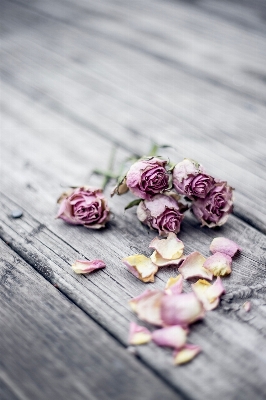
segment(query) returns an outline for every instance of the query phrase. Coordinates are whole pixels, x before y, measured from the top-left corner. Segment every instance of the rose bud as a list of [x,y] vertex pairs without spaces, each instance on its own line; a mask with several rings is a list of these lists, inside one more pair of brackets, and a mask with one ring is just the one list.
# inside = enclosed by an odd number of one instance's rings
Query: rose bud
[[214,185],[214,178],[206,174],[204,170],[202,165],[193,160],[188,159],[184,159],[183,161],[177,164],[173,170],[173,184],[177,192],[184,195],[188,197],[197,198],[205,198],[208,193]]
[[139,203],[137,210],[137,215],[139,220],[153,229],[158,230],[160,236],[167,236],[168,232],[173,232],[177,234],[180,230],[180,226],[184,215],[180,213],[179,206],[175,199],[169,196],[165,195],[156,195],[150,200],[144,200]]
[[165,167],[167,163],[167,161],[158,158],[152,157],[148,159],[142,159],[136,162],[132,165],[127,173],[126,178],[126,184],[130,191],[136,196],[142,199],[146,199],[150,200],[153,196],[162,192],[169,188],[169,176],[167,171]]
[[192,211],[196,217],[202,224],[202,226],[206,225],[210,228],[223,225],[227,221],[229,214],[233,209],[233,189],[225,182],[216,182],[214,187],[208,194],[205,199],[197,199],[192,205]]
[[110,216],[110,212],[108,206],[101,189],[96,189],[84,186],[84,187],[75,188],[67,193],[63,193],[59,199],[60,207],[56,218],[62,218],[65,222],[76,225],[84,225],[86,228],[97,229],[104,227]]

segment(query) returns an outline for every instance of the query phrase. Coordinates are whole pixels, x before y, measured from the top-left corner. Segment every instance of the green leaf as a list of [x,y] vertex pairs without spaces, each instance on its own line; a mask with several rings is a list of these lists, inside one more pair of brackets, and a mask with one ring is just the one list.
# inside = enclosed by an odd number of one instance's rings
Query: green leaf
[[135,206],[139,205],[142,200],[143,199],[138,199],[131,201],[125,208],[125,210],[132,208],[134,206]]

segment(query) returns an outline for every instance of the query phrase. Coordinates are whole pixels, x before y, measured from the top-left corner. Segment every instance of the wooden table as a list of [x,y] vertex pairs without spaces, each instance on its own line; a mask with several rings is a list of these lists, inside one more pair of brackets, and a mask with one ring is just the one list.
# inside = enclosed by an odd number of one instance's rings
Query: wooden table
[[[1,182],[0,245],[1,249],[0,324],[0,400],[27,399],[102,399],[213,399],[218,400],[265,399],[266,393],[266,240],[266,145],[265,141],[266,103],[266,6],[264,0],[240,1],[100,0],[1,0],[1,9]],[[189,364],[178,367],[172,365],[172,351],[151,344],[127,350],[129,322],[138,320],[128,307],[128,300],[148,288],[163,288],[168,278],[176,274],[177,268],[162,268],[153,284],[143,284],[127,271],[120,259],[134,253],[150,254],[147,246],[155,235],[137,221],[134,208],[124,213],[124,206],[133,198],[130,194],[110,199],[113,217],[106,230],[92,231],[53,219],[58,209],[56,199],[67,186],[100,183],[101,178],[90,173],[95,168],[107,169],[110,155],[115,148],[114,170],[118,169],[119,163],[132,153],[143,154],[148,152],[153,141],[173,146],[160,153],[178,163],[185,157],[197,159],[213,175],[228,181],[235,189],[235,208],[226,225],[218,229],[201,228],[190,215],[185,218],[179,237],[184,242],[186,254],[198,250],[208,257],[211,238],[222,236],[235,240],[243,249],[233,262],[233,273],[224,282],[227,291],[219,307],[191,328],[190,341],[202,346],[203,352]],[[107,268],[89,275],[76,275],[69,266],[78,258],[106,260]],[[10,215],[16,209],[23,210],[23,217],[14,219]],[[251,301],[251,310],[247,313],[243,308],[244,301]],[[109,198],[111,183],[105,191]]]

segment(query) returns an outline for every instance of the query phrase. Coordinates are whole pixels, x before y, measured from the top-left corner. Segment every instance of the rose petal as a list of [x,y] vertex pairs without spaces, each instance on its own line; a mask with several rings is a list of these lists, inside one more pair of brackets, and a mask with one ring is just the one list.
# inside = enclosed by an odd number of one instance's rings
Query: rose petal
[[150,291],[150,293],[143,293],[146,294],[135,303],[135,311],[137,314],[139,319],[158,326],[162,326],[161,311],[161,304],[164,293],[158,290]]
[[132,321],[130,325],[129,338],[129,344],[134,345],[139,345],[144,344],[150,342],[151,338],[151,332],[146,328],[142,326],[140,326],[133,322]]
[[133,310],[135,313],[137,309],[137,305],[140,300],[146,297],[149,297],[150,293],[152,293],[152,290],[148,289],[146,289],[141,295],[137,296],[136,297],[131,299],[129,302],[130,305],[132,310]]
[[206,259],[206,260],[203,265],[203,267],[212,272],[214,276],[223,276],[227,275],[231,273],[231,267],[232,261],[231,257],[226,254],[218,252],[213,255]]
[[202,304],[194,293],[190,292],[191,293],[183,293],[175,295],[166,295],[162,298],[161,305],[161,317],[163,322],[165,326],[174,325],[180,325],[185,326],[198,320],[204,317],[205,312]]
[[186,344],[182,349],[174,351],[174,364],[177,365],[183,364],[188,362],[192,360],[195,356],[201,352],[201,348],[199,346],[190,344]]
[[221,253],[227,254],[228,256],[233,257],[239,249],[239,252],[241,249],[236,243],[229,239],[222,237],[218,237],[212,240],[210,247],[210,250],[213,254],[218,252]]
[[219,276],[213,285],[211,284],[207,281],[203,279],[198,280],[195,284],[192,284],[192,288],[194,292],[203,305],[205,310],[210,311],[208,310],[212,310],[218,306],[221,294],[225,292],[225,290],[220,279]]
[[193,278],[196,277],[205,278],[211,280],[213,276],[213,274],[208,270],[203,267],[203,265],[205,261],[206,260],[204,256],[198,252],[194,252],[189,255],[178,269],[178,270],[182,275],[185,279]]
[[169,260],[173,260],[177,259],[181,257],[183,253],[184,245],[182,241],[178,239],[175,233],[171,232],[170,232],[167,237],[166,239],[160,239],[157,237],[153,239],[149,246],[151,248],[157,251],[163,259]]
[[184,346],[186,342],[187,334],[187,330],[183,328],[180,326],[170,326],[172,327],[168,327],[156,330],[152,332],[152,339],[156,344],[160,346],[164,346],[176,348],[180,348]]
[[244,303],[243,306],[244,310],[247,312],[249,312],[251,308],[251,303],[252,302],[248,301]]
[[151,259],[141,254],[136,254],[138,255],[133,255],[125,258],[122,260],[125,265],[129,268],[130,272],[143,282],[154,282],[154,276],[158,270],[158,267],[154,264],[152,263]]
[[107,265],[101,260],[96,259],[96,260],[89,261],[87,260],[76,260],[74,264],[73,263],[72,268],[76,274],[84,274],[89,273],[95,270],[103,268]]
[[150,257],[150,258],[153,263],[159,267],[161,267],[173,265],[178,265],[183,261],[184,261],[186,257],[182,257],[178,259],[172,260],[167,260],[165,259],[155,250]]
[[166,284],[165,289],[165,293],[170,295],[174,294],[178,294],[182,293],[183,285],[183,278],[181,274],[177,276],[169,278],[169,279]]

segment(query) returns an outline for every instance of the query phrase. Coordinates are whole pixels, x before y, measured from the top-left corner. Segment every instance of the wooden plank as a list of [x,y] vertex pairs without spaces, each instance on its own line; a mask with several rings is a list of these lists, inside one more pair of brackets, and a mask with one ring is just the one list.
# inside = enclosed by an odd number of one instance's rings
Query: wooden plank
[[[21,9],[19,13],[15,12],[8,26],[24,26],[24,39],[14,43],[7,41],[10,54],[5,54],[2,70],[6,81],[50,107],[67,116],[74,122],[92,129],[98,133],[117,141],[135,151],[140,147],[147,148],[150,139],[155,138],[161,143],[167,141],[174,144],[179,150],[168,154],[175,158],[189,155],[202,161],[212,174],[219,175],[223,164],[223,178],[228,180],[239,192],[239,206],[236,210],[237,215],[244,217],[255,226],[265,232],[265,210],[263,196],[265,189],[265,139],[263,135],[265,123],[265,108],[257,104],[255,114],[253,109],[247,110],[247,103],[238,97],[216,88],[208,82],[200,84],[193,77],[188,79],[182,72],[171,72],[169,81],[156,79],[156,90],[152,71],[165,75],[169,73],[169,68],[144,56],[128,50],[108,39],[91,38],[82,33],[82,40],[79,40],[81,33],[61,23],[59,31],[57,22],[38,16],[38,30],[34,33],[38,44],[32,43],[30,48],[27,44],[31,36],[31,30],[26,28],[30,23],[34,24],[34,17]],[[89,48],[95,62],[92,64],[85,60],[82,65],[77,65],[71,61],[73,47],[77,57],[86,54],[85,48]],[[169,87],[178,80],[186,83],[177,94]],[[20,69],[13,75],[14,62],[20,62]],[[209,93],[214,92],[207,101],[199,93]],[[134,60],[142,67],[134,72]],[[63,51],[61,43],[68,38]],[[251,137],[250,131],[253,135],[253,147],[250,146]],[[131,88],[130,93],[122,87]],[[155,90],[161,92],[154,97]],[[150,104],[151,97],[156,104]],[[195,117],[190,117],[192,109]],[[246,163],[247,157],[249,161],[248,168]],[[192,145],[191,140],[198,145]],[[176,101],[179,101],[177,110]]]
[[111,337],[77,307],[37,273],[1,241],[0,288],[1,307],[0,314],[1,337],[0,346],[1,355],[0,372],[1,380],[6,386],[0,399],[63,399],[67,398],[84,399],[123,399],[127,398],[132,399],[140,398],[147,399],[182,399],[179,395],[171,390],[157,377],[150,372],[136,359],[127,352]]

